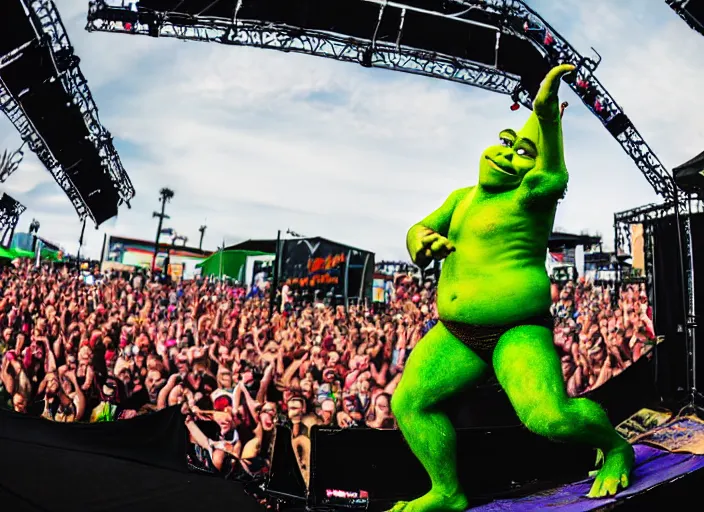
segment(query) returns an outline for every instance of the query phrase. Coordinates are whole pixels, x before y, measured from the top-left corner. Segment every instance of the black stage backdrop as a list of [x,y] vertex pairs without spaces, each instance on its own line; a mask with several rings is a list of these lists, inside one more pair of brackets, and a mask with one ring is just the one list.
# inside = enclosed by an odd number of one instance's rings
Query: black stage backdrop
[[[654,293],[655,329],[656,333],[665,337],[665,342],[658,347],[658,386],[666,398],[681,398],[687,391],[688,356],[685,341],[685,312],[683,302],[686,295],[683,291],[681,258],[679,248],[679,240],[675,217],[671,216],[653,221]],[[695,296],[696,312],[700,318],[704,301],[704,251],[704,215],[698,214],[691,217],[693,259],[694,263]],[[704,372],[704,349],[701,324],[696,331],[697,349],[697,367]],[[681,229],[682,238],[686,235],[683,217]],[[698,388],[703,384],[700,377]]]
[[347,288],[347,296],[352,299],[360,297],[360,291],[363,298],[371,299],[374,264],[374,254],[321,238],[284,240],[281,252],[281,264],[280,268],[281,282],[288,285],[293,291],[298,291],[306,300],[312,300],[317,291],[319,299],[329,294],[338,298],[344,297]]

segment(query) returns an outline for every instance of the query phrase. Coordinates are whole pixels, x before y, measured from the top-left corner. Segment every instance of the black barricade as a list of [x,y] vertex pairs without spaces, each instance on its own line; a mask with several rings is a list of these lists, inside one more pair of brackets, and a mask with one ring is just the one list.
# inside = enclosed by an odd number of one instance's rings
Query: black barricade
[[186,454],[187,434],[179,407],[175,406],[150,414],[123,421],[87,424],[83,423],[57,423],[17,413],[4,409],[0,409],[0,439],[33,445],[106,456],[140,463],[169,470],[187,471]]
[[261,510],[260,505],[246,494],[239,483],[186,472],[186,457],[187,434],[179,407],[173,407],[155,413],[127,420],[93,424],[72,424],[56,423],[0,409],[0,506],[1,510],[58,512],[125,511],[235,510],[242,512]]

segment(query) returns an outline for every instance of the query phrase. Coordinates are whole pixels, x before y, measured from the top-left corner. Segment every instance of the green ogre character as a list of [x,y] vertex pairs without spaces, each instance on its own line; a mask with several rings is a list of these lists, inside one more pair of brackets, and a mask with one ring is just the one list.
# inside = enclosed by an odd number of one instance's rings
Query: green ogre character
[[466,509],[468,501],[458,482],[456,467],[456,433],[448,418],[437,404],[484,379],[493,370],[523,424],[533,432],[555,440],[588,444],[600,450],[605,458],[589,494],[590,498],[611,495],[628,486],[635,455],[631,445],[618,435],[600,406],[586,398],[570,398],[566,391],[558,355],[553,344],[550,283],[545,267],[546,252],[558,202],[566,191],[568,176],[564,160],[560,108],[557,94],[561,77],[575,69],[571,64],[553,68],[540,86],[531,116],[520,132],[507,129],[500,133],[500,144],[486,149],[480,159],[478,184],[454,191],[443,205],[409,230],[406,244],[414,262],[424,268],[434,259],[444,261],[438,287],[437,303],[440,320],[413,350],[391,404],[404,437],[428,473],[432,484],[430,492],[414,501],[397,503],[393,512],[457,511]]

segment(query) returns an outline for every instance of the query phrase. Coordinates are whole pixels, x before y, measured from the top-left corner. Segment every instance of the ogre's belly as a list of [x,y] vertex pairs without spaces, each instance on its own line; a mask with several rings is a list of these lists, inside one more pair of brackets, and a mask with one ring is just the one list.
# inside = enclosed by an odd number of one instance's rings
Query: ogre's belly
[[496,268],[490,265],[476,271],[457,272],[455,268],[444,268],[439,283],[437,304],[440,320],[451,321],[482,325],[504,325],[543,314],[548,311],[551,305],[550,282],[543,265],[531,265],[527,266],[498,265]]

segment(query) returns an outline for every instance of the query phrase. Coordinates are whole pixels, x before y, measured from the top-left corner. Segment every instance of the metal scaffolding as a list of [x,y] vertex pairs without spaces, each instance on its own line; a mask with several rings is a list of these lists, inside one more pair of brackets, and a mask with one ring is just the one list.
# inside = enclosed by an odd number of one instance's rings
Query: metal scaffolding
[[666,0],[666,2],[689,26],[696,31],[703,35],[704,35],[704,20],[698,19],[687,9],[690,5],[701,2],[701,0]]
[[675,220],[679,247],[674,248],[679,254],[682,279],[683,302],[685,323],[685,339],[688,349],[688,386],[692,404],[696,404],[701,397],[698,388],[696,365],[696,315],[694,261],[691,219],[692,215],[704,213],[704,203],[686,196],[660,205],[650,204],[614,214],[615,244],[616,255],[620,251],[625,254],[632,254],[631,226],[635,224],[643,225],[644,256],[647,290],[649,303],[655,305],[655,265],[654,248],[657,241],[654,237],[654,223],[660,219],[671,217]]
[[75,54],[54,2],[50,0],[35,0],[31,2],[31,15],[51,46],[57,68],[64,88],[72,97],[74,104],[78,106],[82,115],[87,128],[91,134],[91,141],[97,149],[103,165],[107,170],[118,192],[121,202],[128,204],[135,194],[135,190],[126,172],[114,147],[112,135],[101,123],[99,118],[98,109],[93,99],[86,80],[79,67],[80,59]]
[[84,218],[89,214],[86,205],[79,193],[47,146],[43,139],[25,114],[19,103],[8,91],[0,79],[0,108],[7,116],[31,151],[35,153],[38,158],[63,190],[73,205],[80,218]]

